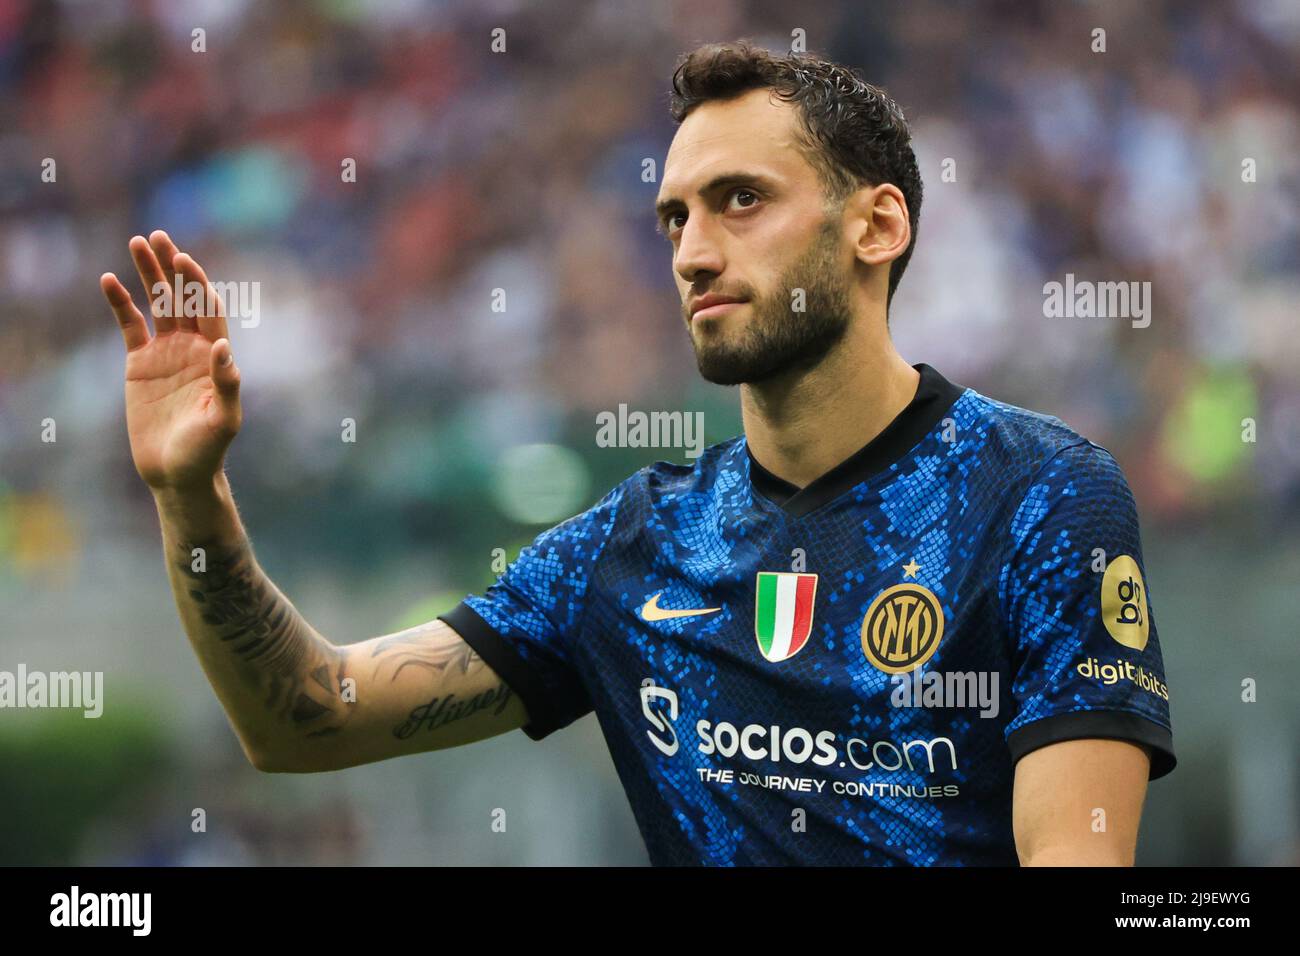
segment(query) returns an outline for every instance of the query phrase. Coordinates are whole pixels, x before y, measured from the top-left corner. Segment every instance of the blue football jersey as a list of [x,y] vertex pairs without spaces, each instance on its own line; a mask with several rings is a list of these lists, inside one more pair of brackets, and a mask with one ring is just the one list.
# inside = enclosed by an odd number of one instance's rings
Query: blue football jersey
[[540,739],[594,710],[654,864],[1016,865],[1011,816],[1014,763],[1035,748],[1080,737],[1129,740],[1150,749],[1152,779],[1174,768],[1167,686],[1142,559],[1135,502],[1115,458],[1056,419],[992,400],[919,364],[920,386],[911,404],[867,446],[802,489],[765,471],[741,436],[710,447],[690,466],[656,462],[619,484],[589,510],[541,534],[482,596],[470,596],[444,617],[526,704],[528,736]]

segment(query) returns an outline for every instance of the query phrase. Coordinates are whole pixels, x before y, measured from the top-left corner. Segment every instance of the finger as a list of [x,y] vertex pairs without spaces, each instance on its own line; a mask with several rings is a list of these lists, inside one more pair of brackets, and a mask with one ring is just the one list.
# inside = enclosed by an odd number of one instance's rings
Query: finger
[[150,340],[150,334],[144,316],[134,304],[129,293],[112,272],[102,274],[100,281],[101,288],[111,307],[118,322],[128,352],[147,345]]
[[175,313],[178,326],[182,331],[199,332],[198,315],[192,314],[197,310],[200,315],[207,309],[207,298],[199,298],[206,287],[192,272],[187,273],[182,266],[182,262],[194,262],[179,252],[172,256],[172,265],[177,278],[173,283],[173,289],[179,288],[179,294],[176,298]]
[[[173,258],[173,265],[183,277],[185,286],[192,282],[198,283],[204,294],[202,313],[198,318],[197,330],[213,341],[227,337],[228,334],[223,302],[211,286],[205,273],[195,260],[186,253],[178,252]],[[182,318],[182,329],[187,320]],[[187,321],[194,321],[192,316]]]
[[210,373],[215,389],[215,402],[219,415],[221,428],[232,435],[237,432],[240,424],[239,394],[240,376],[238,368],[234,363],[232,350],[228,339],[222,338],[213,343],[209,356]]
[[177,325],[172,304],[172,293],[167,287],[167,280],[164,272],[147,240],[142,236],[136,235],[129,241],[129,248],[138,273],[145,288],[146,298],[155,322],[155,329],[157,334],[174,331]]
[[164,230],[154,230],[149,237],[149,242],[162,267],[170,288],[174,286],[176,272],[173,263],[173,258],[179,250]]

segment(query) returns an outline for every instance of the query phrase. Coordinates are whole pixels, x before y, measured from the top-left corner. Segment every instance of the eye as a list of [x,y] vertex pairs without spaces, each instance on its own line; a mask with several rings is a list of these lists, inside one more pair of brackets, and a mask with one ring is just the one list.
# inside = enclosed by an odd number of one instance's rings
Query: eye
[[728,202],[734,199],[738,199],[741,197],[749,197],[754,201],[747,203],[741,203],[740,208],[744,209],[751,208],[759,201],[759,197],[753,190],[746,188],[737,188],[728,195]]

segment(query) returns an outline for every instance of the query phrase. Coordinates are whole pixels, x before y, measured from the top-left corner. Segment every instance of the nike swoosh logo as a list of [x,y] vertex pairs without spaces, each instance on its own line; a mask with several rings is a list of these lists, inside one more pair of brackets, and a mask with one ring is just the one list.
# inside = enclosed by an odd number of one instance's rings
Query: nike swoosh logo
[[721,608],[695,609],[662,609],[658,603],[663,592],[658,592],[641,607],[641,617],[648,622],[659,621],[713,613],[721,610]]

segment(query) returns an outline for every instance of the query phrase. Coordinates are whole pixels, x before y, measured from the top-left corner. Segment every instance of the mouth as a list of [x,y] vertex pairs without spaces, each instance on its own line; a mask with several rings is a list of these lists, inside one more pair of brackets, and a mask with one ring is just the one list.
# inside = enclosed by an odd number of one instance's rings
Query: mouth
[[727,314],[728,311],[737,309],[748,303],[744,301],[733,301],[729,302],[723,302],[698,309],[692,314],[691,318],[692,322],[704,319],[712,318]]

